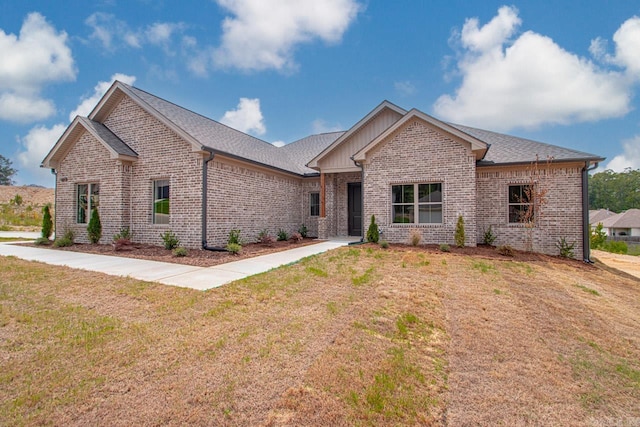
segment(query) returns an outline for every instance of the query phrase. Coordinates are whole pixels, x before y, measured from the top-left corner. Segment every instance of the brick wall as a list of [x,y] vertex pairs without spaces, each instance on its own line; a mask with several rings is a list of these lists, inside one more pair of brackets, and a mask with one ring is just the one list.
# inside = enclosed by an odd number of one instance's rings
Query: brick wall
[[[574,253],[577,259],[582,259],[582,190],[581,171],[583,164],[547,165],[541,162],[536,173],[532,166],[510,167],[481,167],[477,169],[477,180],[478,196],[477,200],[478,222],[478,241],[481,242],[484,231],[490,226],[497,237],[495,245],[509,245],[517,249],[524,250],[532,249],[533,251],[556,255],[559,253],[556,244],[562,236],[570,243],[575,243]],[[534,211],[538,222],[534,229],[528,229],[521,224],[509,224],[508,219],[508,185],[528,185],[534,181],[537,191],[546,190],[546,201]]]
[[[462,215],[465,221],[466,245],[476,246],[476,206],[475,159],[468,143],[456,141],[422,121],[415,119],[407,123],[368,154],[365,165],[364,194],[364,223],[368,226],[371,215],[376,215],[376,221],[383,232],[382,238],[391,242],[407,243],[411,230],[416,229],[422,234],[422,243],[437,244],[445,243],[454,244],[454,234],[458,215]],[[397,184],[432,183],[443,184],[443,224],[392,224],[391,186]]]

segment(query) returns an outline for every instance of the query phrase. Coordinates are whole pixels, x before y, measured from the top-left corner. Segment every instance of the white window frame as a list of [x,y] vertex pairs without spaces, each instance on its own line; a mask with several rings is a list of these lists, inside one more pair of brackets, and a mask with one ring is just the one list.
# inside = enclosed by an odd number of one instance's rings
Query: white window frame
[[[391,184],[391,223],[395,225],[400,224],[423,225],[439,225],[443,224],[444,216],[444,202],[443,194],[444,182],[420,182],[414,183]],[[439,186],[440,193],[439,200],[430,200],[424,201],[419,199],[420,187],[425,185],[430,186]],[[435,208],[439,207],[440,216],[438,221],[421,221],[420,210],[421,207]],[[403,207],[402,217],[408,214],[410,221],[397,221],[396,207]],[[402,187],[401,192],[401,201],[394,200],[394,187]],[[411,187],[413,192],[411,196],[406,198],[411,200],[404,200],[406,195],[404,187]],[[437,190],[429,192],[429,197],[437,192]],[[428,213],[430,218],[432,214],[431,209]]]
[[[153,180],[152,201],[151,211],[152,213],[152,222],[156,225],[170,225],[170,219],[171,206],[170,189],[171,186],[169,178],[165,178],[161,179],[157,179]],[[156,207],[158,203],[162,203],[166,199],[167,209],[166,207],[167,212],[156,212]],[[166,197],[162,197],[158,198],[158,189],[166,187]],[[164,193],[159,196],[165,196]]]
[[[76,184],[76,198],[75,202],[76,206],[76,224],[87,224],[89,221],[91,213],[93,209],[98,209],[99,207],[100,184],[97,182],[85,182]],[[81,202],[81,196],[84,196],[85,200]],[[81,194],[81,187],[85,187],[83,192]],[[81,216],[81,208],[84,213]],[[81,205],[86,205],[86,207],[82,207]]]
[[[531,206],[533,206],[533,216],[531,220],[535,219],[535,206],[532,200],[526,200],[525,188],[533,186],[530,184],[521,184],[515,183],[513,184],[509,184],[507,188],[507,220],[509,224],[522,224],[526,222],[519,212],[526,211]],[[518,198],[518,200],[512,200],[512,187],[520,187]],[[512,213],[512,207],[517,208],[517,212]]]

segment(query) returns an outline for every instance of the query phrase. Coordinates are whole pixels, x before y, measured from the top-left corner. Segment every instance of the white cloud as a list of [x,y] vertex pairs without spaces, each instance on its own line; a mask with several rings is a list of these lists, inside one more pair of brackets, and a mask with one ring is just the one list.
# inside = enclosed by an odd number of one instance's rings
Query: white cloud
[[263,117],[260,108],[260,100],[256,98],[257,99],[240,98],[240,100],[236,110],[227,111],[219,122],[245,133],[250,132],[258,135],[262,135],[266,132],[266,128],[264,124]]
[[21,122],[29,122],[46,118],[55,113],[55,107],[52,101],[42,98],[40,92],[47,84],[74,80],[77,73],[71,51],[68,45],[67,34],[63,31],[59,32],[38,13],[30,13],[24,20],[19,35],[5,33],[0,28],[0,119]]
[[[18,138],[18,142],[24,148],[17,154],[17,158],[21,165],[23,170],[27,170],[32,176],[37,179],[39,184],[47,185],[51,185],[50,172],[39,167],[42,161],[66,129],[68,125],[67,123],[58,123],[49,128],[42,125],[34,126],[25,137]],[[131,76],[119,73],[115,73],[109,81],[100,81],[95,85],[93,94],[88,97],[83,97],[78,105],[69,115],[69,121],[72,121],[76,115],[84,116],[88,115],[111,85],[116,79],[128,84],[132,84],[136,81],[136,76]]]
[[626,69],[632,79],[640,80],[640,49],[640,17],[634,16],[623,23],[613,36],[613,39],[616,45],[615,56],[609,57],[612,62]]
[[276,147],[282,147],[287,144],[283,141],[280,140],[272,142],[272,146],[273,145]]
[[87,97],[83,97],[80,103],[69,115],[69,121],[73,121],[76,116],[88,116],[93,109],[115,80],[118,80],[126,84],[133,85],[137,77],[119,73],[115,73],[109,81],[101,81],[96,84],[93,94]]
[[31,182],[38,184],[50,185],[52,180],[50,171],[39,167],[42,161],[54,144],[64,132],[67,126],[64,124],[57,124],[50,128],[43,126],[37,126],[31,129],[25,137],[19,139],[19,142],[27,149],[17,154],[17,158],[23,169],[26,169],[37,182]]
[[[521,22],[516,8],[503,6],[489,23],[479,28],[477,18],[468,19],[459,34],[454,34],[453,39],[463,47],[456,65],[463,80],[454,95],[442,95],[434,104],[435,114],[447,120],[504,131],[517,127],[533,128],[546,123],[565,124],[622,116],[630,110],[631,93],[629,81],[619,72],[602,69],[590,61],[565,50],[548,37],[529,31],[512,40]],[[591,46],[592,53],[602,52],[603,44],[595,40]],[[626,49],[631,43],[625,40],[622,44]]]
[[312,129],[314,134],[326,133],[335,132],[342,130],[342,126],[339,124],[335,125],[331,125],[327,123],[324,119],[317,119],[312,122]]
[[394,83],[394,87],[396,91],[400,93],[403,96],[410,96],[416,93],[416,88],[414,84],[409,81],[400,81]]
[[230,12],[234,16],[225,18],[222,25],[223,33],[221,46],[213,52],[214,65],[221,67],[233,67],[245,70],[263,70],[267,69],[290,70],[296,67],[293,55],[296,46],[302,43],[307,43],[318,39],[328,43],[336,43],[340,41],[344,33],[362,7],[356,0],[226,0],[216,0],[220,6]]
[[610,169],[618,172],[622,172],[627,168],[640,169],[640,135],[636,135],[635,137],[622,141],[623,154],[618,155],[609,161],[607,165],[604,169]]

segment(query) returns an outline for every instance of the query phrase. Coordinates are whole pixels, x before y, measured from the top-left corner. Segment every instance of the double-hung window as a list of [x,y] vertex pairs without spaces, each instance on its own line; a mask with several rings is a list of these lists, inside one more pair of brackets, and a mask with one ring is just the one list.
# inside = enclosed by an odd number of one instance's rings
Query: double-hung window
[[443,219],[442,211],[443,207],[442,200],[442,183],[423,183],[421,184],[405,184],[392,186],[392,217],[393,223],[424,224],[438,224],[442,223]]
[[76,222],[80,224],[86,224],[90,216],[92,210],[99,207],[99,183],[86,183],[84,184],[77,184],[76,189],[77,196],[76,203]]
[[534,207],[532,201],[532,189],[531,185],[509,185],[508,201],[509,223],[519,223],[532,222],[534,218]]
[[153,191],[154,196],[153,205],[153,224],[169,224],[170,214],[170,200],[169,191],[170,187],[169,180],[154,180]]
[[317,192],[313,192],[311,193],[310,194],[310,216],[319,216],[320,210],[320,194]]

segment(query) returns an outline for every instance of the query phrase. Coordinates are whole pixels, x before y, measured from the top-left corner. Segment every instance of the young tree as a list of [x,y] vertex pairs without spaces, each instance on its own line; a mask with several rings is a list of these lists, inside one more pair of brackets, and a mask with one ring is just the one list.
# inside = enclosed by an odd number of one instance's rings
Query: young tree
[[89,241],[94,244],[98,243],[102,235],[102,228],[98,211],[95,207],[92,211],[91,217],[87,227]]
[[5,185],[9,186],[15,184],[12,178],[17,172],[17,170],[11,167],[13,163],[8,159],[1,155],[0,156],[0,185]]
[[464,220],[461,214],[460,216],[459,214],[458,218],[454,235],[454,239],[457,246],[461,248],[465,246],[465,235]]
[[53,224],[51,215],[49,205],[45,205],[43,209],[42,235],[42,238],[49,239],[53,232]]

